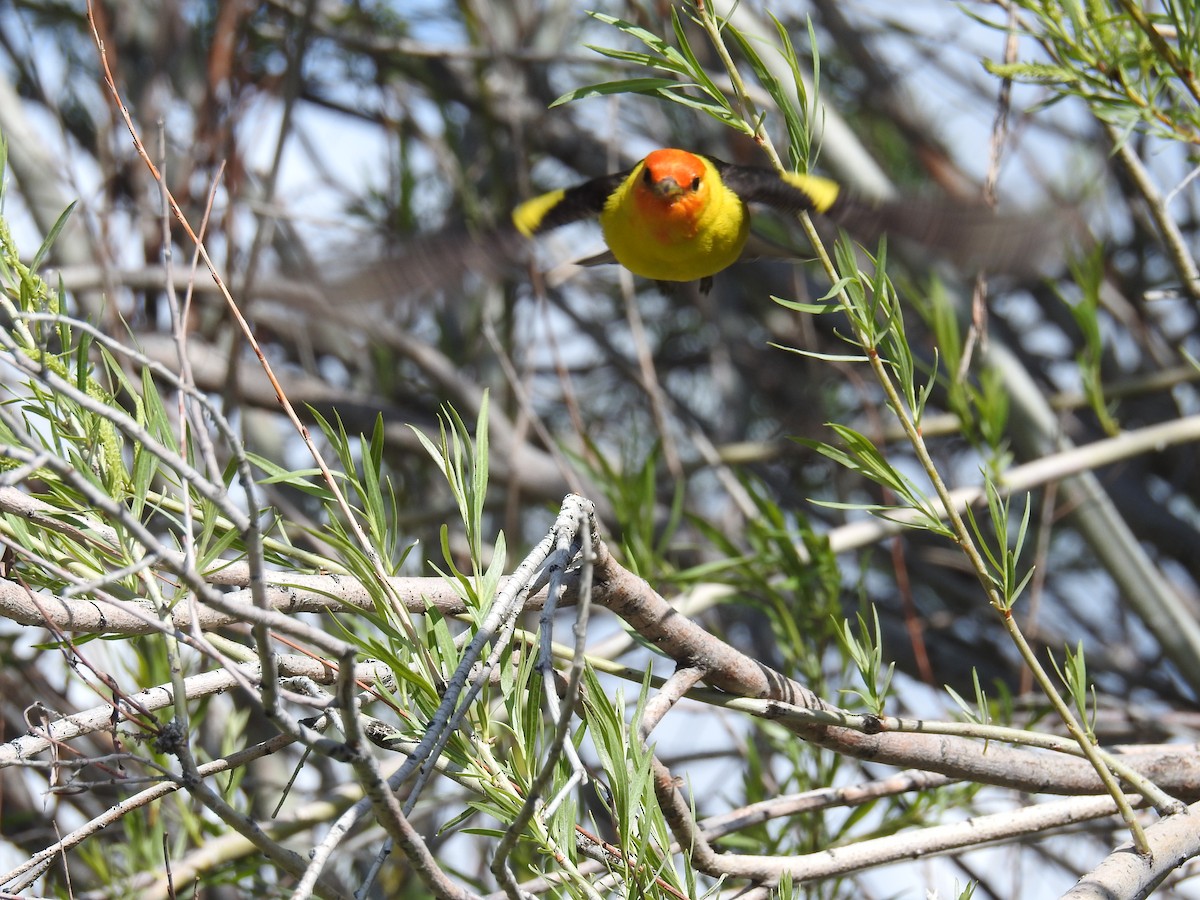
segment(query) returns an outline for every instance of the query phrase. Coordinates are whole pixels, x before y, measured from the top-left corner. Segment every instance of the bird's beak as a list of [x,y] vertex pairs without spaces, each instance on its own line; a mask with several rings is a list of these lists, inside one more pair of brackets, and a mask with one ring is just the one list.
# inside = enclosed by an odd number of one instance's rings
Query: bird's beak
[[674,178],[666,176],[656,181],[653,181],[650,186],[652,191],[662,199],[672,202],[683,195],[684,191]]

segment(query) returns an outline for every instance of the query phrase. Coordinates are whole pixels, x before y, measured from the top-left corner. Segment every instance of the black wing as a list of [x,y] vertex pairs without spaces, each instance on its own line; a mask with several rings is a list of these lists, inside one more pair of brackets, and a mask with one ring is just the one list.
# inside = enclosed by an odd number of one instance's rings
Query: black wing
[[711,157],[706,157],[717,171],[724,183],[746,203],[760,203],[786,213],[795,214],[812,211],[833,216],[841,192],[836,182],[814,176],[790,176],[792,180],[787,180],[772,169],[734,165]]
[[608,198],[630,174],[631,170],[599,177],[570,188],[541,195],[523,203],[514,211],[513,218],[519,229],[531,235],[600,214]]
[[769,169],[736,166],[710,159],[727,185],[747,202],[758,202],[786,213],[815,212],[846,230],[869,249],[883,236],[913,243],[963,267],[1018,274],[1034,272],[1087,240],[1071,208],[1053,208],[1024,213],[998,212],[986,205],[941,197],[908,196],[893,200],[873,200],[856,195],[824,177],[792,175],[781,176]]

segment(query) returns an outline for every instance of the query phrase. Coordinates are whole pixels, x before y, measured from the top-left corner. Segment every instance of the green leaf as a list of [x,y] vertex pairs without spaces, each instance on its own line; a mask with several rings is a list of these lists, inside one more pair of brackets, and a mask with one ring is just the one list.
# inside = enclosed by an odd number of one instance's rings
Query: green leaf
[[1019,62],[1008,63],[985,59],[982,64],[987,72],[1000,78],[1018,81],[1049,84],[1066,84],[1075,80],[1075,74],[1068,68],[1041,63]]
[[811,314],[818,315],[836,311],[836,307],[826,303],[809,303],[798,301],[789,300],[772,295],[770,300],[786,308],[796,311]]
[[705,93],[719,102],[724,102],[726,108],[731,109],[722,92],[708,74],[704,66],[698,59],[691,46],[678,13],[678,8],[672,7],[672,28],[681,53],[686,61],[688,74],[696,80]]
[[556,99],[549,105],[551,109],[570,102],[597,96],[626,93],[656,95],[668,89],[688,86],[675,79],[646,77],[598,83],[574,89],[565,93]]
[[[688,71],[687,61],[681,53],[659,36],[630,22],[598,12],[589,11],[588,15],[603,23],[611,25],[626,34],[640,41],[652,49],[665,64],[675,71],[684,72]],[[614,58],[622,58],[623,51],[611,50],[588,45],[589,48]]]
[[823,361],[834,362],[849,362],[854,363],[869,362],[869,358],[861,355],[851,355],[831,354],[790,347],[769,341],[768,346],[791,353]]
[[978,723],[977,711],[956,691],[948,685],[943,685],[944,689],[969,721]]
[[31,271],[37,270],[57,239],[60,233],[65,226],[77,202],[73,200],[60,215],[48,233],[29,265]]

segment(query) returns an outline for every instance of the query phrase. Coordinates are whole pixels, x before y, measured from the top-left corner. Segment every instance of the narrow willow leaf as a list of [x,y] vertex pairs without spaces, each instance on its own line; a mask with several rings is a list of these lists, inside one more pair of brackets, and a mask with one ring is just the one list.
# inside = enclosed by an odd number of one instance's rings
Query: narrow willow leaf
[[598,96],[626,93],[655,95],[666,89],[685,86],[675,79],[646,77],[599,83],[582,87],[566,92],[551,103],[549,108],[554,108],[567,103]]
[[63,211],[49,231],[45,239],[35,254],[29,266],[30,271],[36,271],[40,266],[46,255],[50,250],[67,222],[78,201],[74,201]]

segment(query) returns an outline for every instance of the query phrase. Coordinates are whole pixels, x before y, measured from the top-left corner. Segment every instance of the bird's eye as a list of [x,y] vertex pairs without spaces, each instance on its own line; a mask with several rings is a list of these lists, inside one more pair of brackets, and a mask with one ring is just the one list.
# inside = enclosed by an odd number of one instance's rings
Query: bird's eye
[[701,184],[701,179],[699,176],[695,176],[691,183],[691,191],[697,191]]

